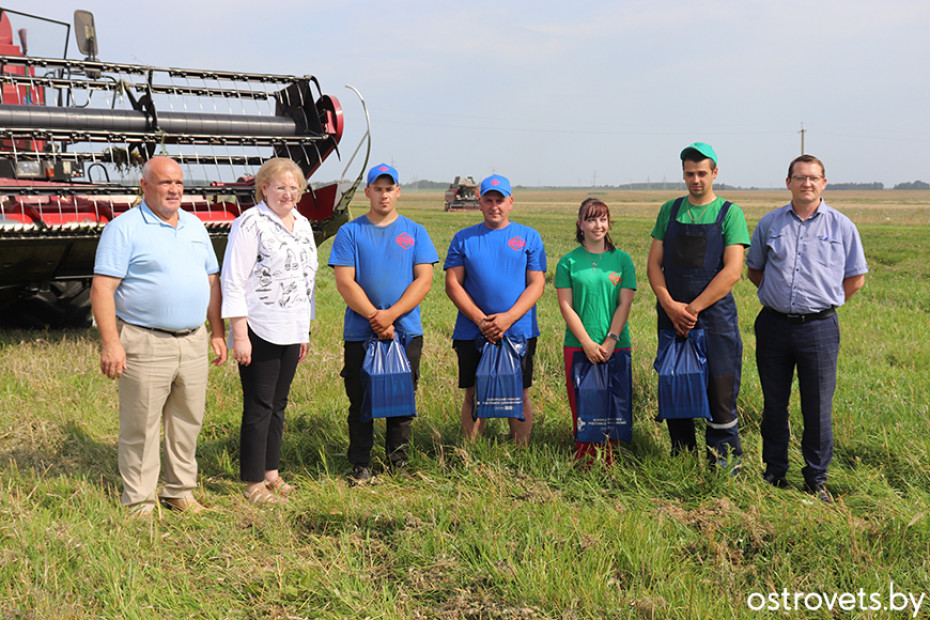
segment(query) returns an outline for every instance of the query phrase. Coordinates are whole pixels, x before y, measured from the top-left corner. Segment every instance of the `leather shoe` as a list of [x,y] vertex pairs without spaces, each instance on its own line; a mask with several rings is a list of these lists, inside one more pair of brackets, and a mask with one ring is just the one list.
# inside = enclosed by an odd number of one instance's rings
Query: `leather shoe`
[[808,492],[815,496],[819,500],[827,504],[834,504],[834,499],[831,493],[827,489],[824,483],[818,483],[814,485],[806,485]]
[[357,486],[365,484],[371,481],[373,476],[369,467],[359,465],[355,465],[352,473],[347,477],[351,486]]
[[189,497],[175,498],[160,498],[163,506],[167,508],[181,512],[188,512],[192,514],[196,514],[206,510],[204,506],[199,503],[193,496]]
[[765,473],[763,476],[764,481],[776,488],[782,489],[783,488],[787,488],[788,484],[784,476],[777,476],[773,474],[769,473]]
[[128,507],[127,512],[127,517],[131,519],[143,519],[152,518],[154,514],[154,504],[146,502],[144,503],[139,503]]

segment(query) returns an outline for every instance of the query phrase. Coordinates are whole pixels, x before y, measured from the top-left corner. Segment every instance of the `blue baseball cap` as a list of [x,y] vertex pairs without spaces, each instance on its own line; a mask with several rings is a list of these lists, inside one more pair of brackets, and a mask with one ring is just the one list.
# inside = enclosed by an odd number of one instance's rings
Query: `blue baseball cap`
[[495,174],[486,178],[481,182],[480,189],[480,195],[484,195],[487,191],[496,191],[507,197],[511,195],[511,185],[509,180],[503,176]]
[[384,163],[382,163],[370,168],[367,179],[367,184],[370,185],[376,181],[381,176],[388,176],[393,180],[395,184],[399,184],[398,174],[395,168]]
[[680,154],[681,159],[683,162],[687,154],[691,151],[695,151],[704,157],[712,160],[715,168],[717,166],[718,160],[717,155],[711,145],[701,142],[695,142],[682,150]]

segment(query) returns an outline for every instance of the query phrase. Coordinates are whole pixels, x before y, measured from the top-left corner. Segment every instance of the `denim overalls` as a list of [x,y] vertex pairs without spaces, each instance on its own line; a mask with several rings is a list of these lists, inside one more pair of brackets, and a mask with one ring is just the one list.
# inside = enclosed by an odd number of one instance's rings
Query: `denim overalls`
[[[738,465],[742,452],[739,437],[736,403],[740,385],[742,354],[742,344],[735,301],[731,291],[726,296],[700,313],[695,328],[705,330],[709,376],[708,397],[712,420],[707,422],[705,436],[709,457],[719,465],[734,467]],[[672,208],[664,239],[663,268],[667,288],[673,300],[688,303],[699,295],[723,267],[724,241],[722,223],[731,205],[728,201],[724,203],[714,224],[686,224],[678,221],[678,214],[685,197],[676,200]],[[667,420],[674,453],[685,449],[696,450],[694,419]],[[657,303],[658,329],[675,329],[663,309]]]

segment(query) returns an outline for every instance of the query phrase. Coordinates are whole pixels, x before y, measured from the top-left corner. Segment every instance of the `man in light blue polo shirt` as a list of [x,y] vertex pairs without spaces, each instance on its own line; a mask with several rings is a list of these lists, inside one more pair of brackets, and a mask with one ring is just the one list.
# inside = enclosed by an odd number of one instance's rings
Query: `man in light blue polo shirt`
[[836,308],[848,301],[863,285],[868,270],[859,234],[855,226],[846,216],[827,205],[820,197],[827,183],[823,162],[810,155],[803,155],[790,162],[786,184],[792,195],[791,203],[765,215],[755,229],[747,259],[748,277],[758,288],[758,295],[763,307],[755,322],[757,364],[764,401],[761,428],[763,443],[764,479],[775,487],[787,486],[789,427],[788,408],[794,373],[797,368],[804,429],[801,444],[805,466],[802,471],[808,489],[823,502],[832,503],[832,496],[826,488],[827,470],[833,454],[832,401],[835,390],[840,337]]
[[[203,508],[193,496],[197,474],[195,450],[204,412],[208,364],[206,353],[208,339],[220,365],[226,360],[225,328],[220,313],[219,265],[206,229],[197,217],[182,210],[183,173],[178,163],[167,157],[155,157],[144,166],[141,184],[144,199],[141,205],[117,217],[106,226],[97,249],[90,299],[102,342],[100,369],[108,378],[119,379],[119,467],[123,483],[122,504],[134,515],[150,515],[154,507],[160,466],[159,433],[164,424],[165,446],[165,484],[160,497],[165,506],[182,511],[198,512]],[[208,317],[212,334],[209,338],[203,322]]]

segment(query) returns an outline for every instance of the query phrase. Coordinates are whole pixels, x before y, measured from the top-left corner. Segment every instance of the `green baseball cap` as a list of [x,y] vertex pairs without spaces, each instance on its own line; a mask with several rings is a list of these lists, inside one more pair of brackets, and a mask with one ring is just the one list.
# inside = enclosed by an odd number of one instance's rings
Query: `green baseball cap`
[[681,150],[680,157],[682,162],[690,151],[696,151],[706,158],[710,158],[714,163],[714,167],[716,167],[718,160],[717,155],[714,150],[709,144],[701,142],[696,142]]

